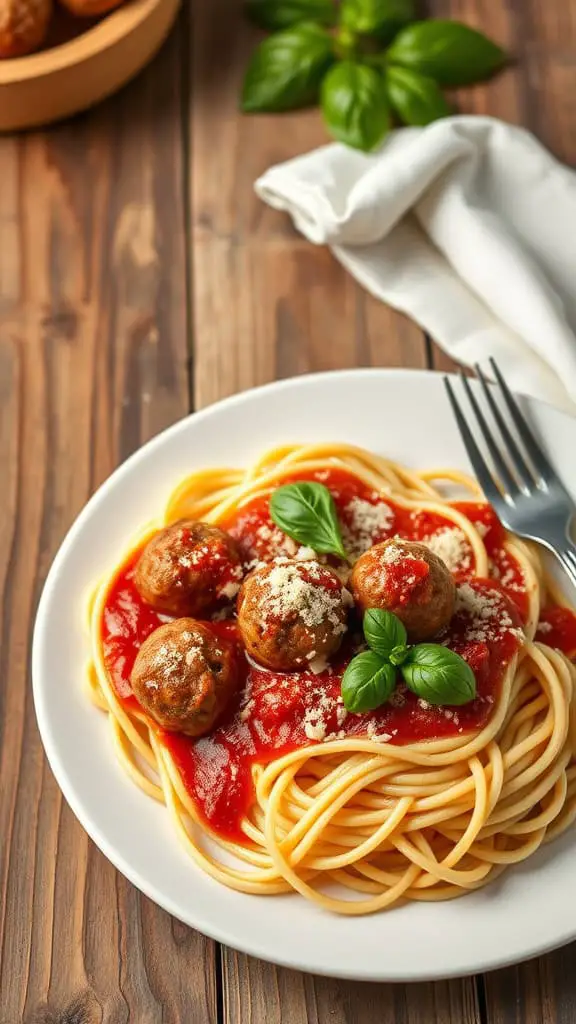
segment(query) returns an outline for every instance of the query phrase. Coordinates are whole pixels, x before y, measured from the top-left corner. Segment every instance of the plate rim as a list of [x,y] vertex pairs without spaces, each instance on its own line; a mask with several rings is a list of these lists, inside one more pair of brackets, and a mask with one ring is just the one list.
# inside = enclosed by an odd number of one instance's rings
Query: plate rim
[[[47,722],[41,681],[40,642],[52,593],[69,550],[95,507],[105,498],[118,479],[168,437],[185,430],[190,421],[209,419],[218,410],[245,404],[256,394],[284,390],[300,383],[312,383],[339,377],[359,378],[366,377],[456,377],[454,373],[423,368],[387,367],[364,367],[323,371],[294,376],[256,386],[218,400],[201,409],[190,412],[143,443],[116,467],[95,490],[73,521],[60,544],[45,579],[37,607],[32,637],[31,667],[33,700],[38,728],[45,755],[62,795],[85,832],[114,867],[148,898],[178,920],[208,937],[233,949],[278,965],[306,973],[349,980],[383,983],[414,983],[455,979],[506,967],[543,955],[561,947],[576,939],[576,916],[572,927],[566,928],[558,938],[550,942],[532,941],[521,955],[485,957],[471,967],[444,971],[408,969],[391,973],[376,973],[372,970],[347,972],[338,966],[315,967],[299,961],[293,956],[278,955],[251,937],[245,946],[227,934],[226,929],[203,920],[201,926],[190,922],[174,900],[163,894],[136,869],[131,864],[92,820],[89,812],[85,810],[58,752],[58,745]],[[529,405],[546,406],[563,419],[572,421],[572,417],[548,404],[528,397]]]

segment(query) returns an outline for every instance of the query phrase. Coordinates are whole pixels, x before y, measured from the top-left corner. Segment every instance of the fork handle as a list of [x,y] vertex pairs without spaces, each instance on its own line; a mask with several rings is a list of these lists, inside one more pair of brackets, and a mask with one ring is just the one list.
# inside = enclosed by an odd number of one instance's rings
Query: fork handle
[[576,546],[569,540],[564,546],[554,551],[557,558],[564,569],[574,587],[576,588]]

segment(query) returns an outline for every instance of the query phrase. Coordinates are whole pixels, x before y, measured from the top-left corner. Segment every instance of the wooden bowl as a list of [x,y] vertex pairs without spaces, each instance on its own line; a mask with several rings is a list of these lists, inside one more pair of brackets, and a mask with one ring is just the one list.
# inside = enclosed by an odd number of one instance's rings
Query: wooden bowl
[[118,89],[142,69],[160,47],[175,20],[180,0],[129,0],[126,5],[114,11],[95,24],[89,22],[84,32],[82,19],[74,19],[79,36],[26,57],[0,60],[0,131],[9,131],[39,126],[64,118],[93,105]]

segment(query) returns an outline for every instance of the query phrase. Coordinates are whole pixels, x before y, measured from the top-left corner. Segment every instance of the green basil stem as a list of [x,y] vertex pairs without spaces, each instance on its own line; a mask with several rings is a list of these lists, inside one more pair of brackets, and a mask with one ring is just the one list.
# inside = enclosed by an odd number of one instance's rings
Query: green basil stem
[[334,44],[337,57],[342,59],[346,59],[353,56],[356,50],[357,40],[355,34],[342,24],[334,37]]
[[396,667],[402,666],[409,654],[410,650],[410,646],[397,646],[390,651],[388,658],[391,664]]

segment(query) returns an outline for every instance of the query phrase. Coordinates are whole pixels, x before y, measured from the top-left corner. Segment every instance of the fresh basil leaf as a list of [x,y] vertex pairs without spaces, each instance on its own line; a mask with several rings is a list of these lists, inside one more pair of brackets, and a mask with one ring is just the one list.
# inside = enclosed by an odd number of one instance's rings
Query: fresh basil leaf
[[284,111],[312,104],[317,101],[321,81],[333,58],[331,36],[321,26],[306,22],[274,34],[263,41],[256,50],[249,64],[244,81],[242,95],[242,109],[247,112]]
[[336,139],[358,149],[369,151],[375,148],[383,139],[390,127],[390,114],[384,79],[378,71],[371,67],[351,61],[342,61],[334,66],[326,75],[322,83],[321,101],[324,118],[327,128]]
[[365,638],[370,648],[383,658],[388,658],[392,650],[398,647],[405,647],[407,640],[407,635],[405,627],[399,618],[391,612],[377,608],[373,608],[366,611],[363,618],[363,630]]
[[488,77],[504,64],[506,56],[503,50],[481,33],[460,22],[430,19],[412,24],[402,30],[396,37],[387,53],[389,64],[397,64],[430,77],[440,84],[446,86],[457,86],[471,84]]
[[451,109],[435,80],[408,69],[398,66],[390,66],[387,70],[386,78],[388,95],[391,106],[401,121],[408,125],[415,125],[424,126],[451,113]]
[[341,686],[341,693],[345,708],[351,713],[361,713],[373,710],[381,706],[390,696],[395,688],[396,680],[396,670],[373,651],[367,651],[356,656],[348,665],[343,676]]
[[382,40],[390,41],[399,29],[414,20],[416,16],[415,7],[413,0],[342,0],[340,11],[341,23],[351,30],[360,34],[367,34],[376,35]]
[[473,671],[465,660],[455,652],[441,645],[424,643],[417,645],[411,649],[407,658],[401,667],[403,678],[409,688],[421,698],[434,705],[461,705],[472,701],[476,695],[476,681]]
[[274,31],[286,28],[303,21],[311,20],[326,25],[332,25],[336,18],[336,9],[333,0],[247,0],[245,5],[248,16],[261,27],[268,30]]
[[347,560],[342,540],[336,507],[330,491],[322,484],[314,482],[299,482],[279,487],[273,492],[270,503],[270,514],[273,521],[283,532],[299,543],[312,548],[319,553],[334,553]]

